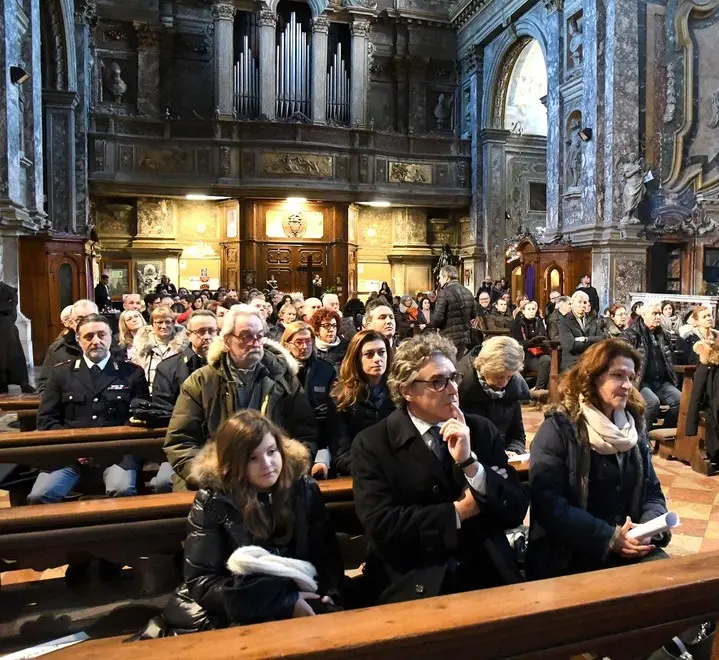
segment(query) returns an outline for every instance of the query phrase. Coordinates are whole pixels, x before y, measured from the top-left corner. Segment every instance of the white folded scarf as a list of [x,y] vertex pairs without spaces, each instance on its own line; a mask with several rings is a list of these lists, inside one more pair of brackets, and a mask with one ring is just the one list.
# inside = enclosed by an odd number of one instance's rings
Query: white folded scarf
[[227,567],[233,574],[242,575],[262,574],[291,579],[296,583],[299,591],[316,592],[318,587],[316,580],[317,571],[311,563],[306,561],[274,555],[260,546],[244,546],[236,549],[227,561]]
[[613,455],[626,452],[634,448],[638,441],[638,434],[633,417],[624,410],[618,410],[614,412],[614,422],[592,405],[580,400],[580,409],[586,423],[589,441],[593,450],[600,454],[607,455]]

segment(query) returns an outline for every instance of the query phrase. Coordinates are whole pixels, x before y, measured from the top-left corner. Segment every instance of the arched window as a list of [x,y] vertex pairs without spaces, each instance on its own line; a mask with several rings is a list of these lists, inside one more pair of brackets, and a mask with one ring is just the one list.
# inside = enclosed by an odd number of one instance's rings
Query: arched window
[[504,129],[515,132],[543,136],[547,136],[547,110],[543,100],[547,93],[547,70],[542,50],[537,40],[531,40],[522,50],[512,70],[507,91],[504,118]]

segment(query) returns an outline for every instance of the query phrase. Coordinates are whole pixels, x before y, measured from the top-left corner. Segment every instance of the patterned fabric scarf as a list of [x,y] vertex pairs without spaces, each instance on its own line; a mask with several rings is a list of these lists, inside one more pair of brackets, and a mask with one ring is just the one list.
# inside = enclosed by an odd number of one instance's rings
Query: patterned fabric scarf
[[581,412],[585,422],[592,450],[603,455],[614,455],[627,452],[635,447],[638,441],[638,434],[633,417],[624,410],[616,410],[613,415],[614,421],[610,420],[598,409],[585,401],[580,400]]
[[480,372],[476,371],[478,379],[480,385],[484,391],[490,398],[495,400],[502,399],[505,394],[506,389],[497,390],[492,388],[486,381]]

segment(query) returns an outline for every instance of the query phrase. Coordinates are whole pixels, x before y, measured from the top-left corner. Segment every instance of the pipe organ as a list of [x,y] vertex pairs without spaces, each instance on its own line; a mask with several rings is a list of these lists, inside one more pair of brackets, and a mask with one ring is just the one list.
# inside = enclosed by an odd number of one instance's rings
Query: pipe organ
[[297,14],[292,10],[288,16],[283,29],[282,23],[278,21],[278,39],[276,49],[276,115],[280,118],[287,118],[299,112],[309,117],[310,113],[310,78],[311,74],[310,41],[310,32],[309,25],[305,25],[303,21],[298,20]]
[[234,76],[234,106],[237,117],[249,119],[257,118],[259,114],[260,82],[257,31],[256,19],[255,14],[244,12],[238,12],[235,27],[235,63],[233,72]]
[[349,124],[350,118],[350,100],[351,90],[349,61],[351,52],[348,31],[346,26],[332,23],[330,28],[328,56],[327,91],[327,118],[330,122],[340,124]]

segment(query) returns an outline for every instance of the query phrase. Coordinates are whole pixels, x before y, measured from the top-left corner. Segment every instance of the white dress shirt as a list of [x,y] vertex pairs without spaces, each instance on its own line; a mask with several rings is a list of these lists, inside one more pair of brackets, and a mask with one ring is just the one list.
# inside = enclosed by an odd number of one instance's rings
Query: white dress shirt
[[109,355],[101,361],[97,363],[92,362],[87,356],[83,354],[83,358],[89,370],[95,365],[99,366],[103,372],[105,368],[110,359],[111,356]]

